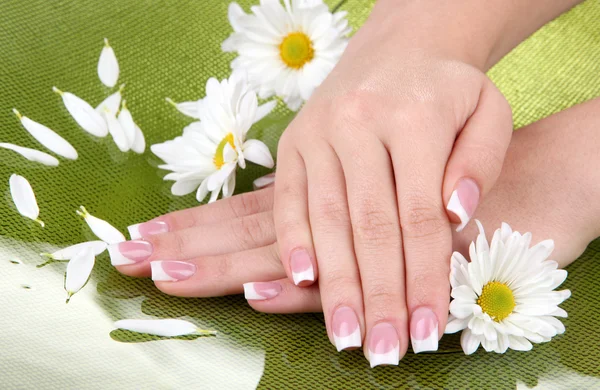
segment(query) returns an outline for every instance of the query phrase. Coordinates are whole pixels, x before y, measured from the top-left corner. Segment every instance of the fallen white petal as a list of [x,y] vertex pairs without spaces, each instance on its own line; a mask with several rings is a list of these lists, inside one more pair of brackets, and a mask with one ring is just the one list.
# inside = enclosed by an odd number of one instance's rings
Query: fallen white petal
[[84,206],[80,206],[80,209],[76,210],[76,213],[84,218],[86,222],[94,234],[101,240],[109,244],[113,244],[126,241],[125,236],[118,230],[107,222],[92,215],[86,210]]
[[55,87],[53,87],[53,91],[61,95],[64,105],[75,121],[87,132],[98,137],[105,137],[108,133],[107,124],[99,113],[88,103],[82,99],[71,93],[62,91]]
[[44,152],[39,151],[34,149],[23,147],[17,145],[6,143],[0,143],[0,148],[11,150],[19,154],[29,160],[29,161],[38,162],[48,166],[58,166],[59,162],[56,158]]
[[174,107],[180,112],[187,116],[197,119],[199,119],[199,114],[198,107],[199,101],[193,101],[177,103],[169,98],[164,99]]
[[125,132],[121,125],[115,116],[115,114],[107,109],[106,108],[103,114],[107,124],[109,133],[110,133],[116,145],[121,152],[126,152],[130,150],[130,145],[125,134]]
[[131,114],[126,105],[126,101],[123,99],[121,109],[118,116],[118,121],[121,126],[126,137],[127,142],[130,149],[135,141],[136,130],[135,126],[136,127]]
[[135,123],[135,135],[133,144],[131,145],[131,149],[136,153],[140,154],[144,153],[146,146],[145,138],[143,133],[141,129]]
[[115,321],[114,326],[117,328],[140,333],[144,333],[158,336],[169,337],[197,334],[204,335],[217,335],[216,331],[203,330],[198,328],[197,326],[187,321],[176,319],[141,320],[131,319]]
[[107,109],[112,112],[118,112],[119,108],[121,104],[122,94],[125,84],[122,84],[117,92],[114,93],[109,96],[96,107],[95,109],[101,116],[105,109]]
[[42,253],[41,255],[50,259],[60,261],[70,260],[79,253],[89,248],[96,257],[105,251],[108,245],[103,241],[90,241],[76,244],[59,250],[51,254],[49,253]]
[[39,207],[38,207],[35,195],[31,186],[27,179],[17,174],[12,174],[9,180],[10,191],[12,199],[17,209],[20,214],[39,223],[43,227],[46,225],[39,218]]
[[102,83],[107,86],[111,88],[115,86],[118,80],[119,74],[119,67],[117,59],[113,49],[109,44],[108,39],[104,38],[104,46],[102,50],[99,58],[98,67],[98,75]]
[[68,263],[65,275],[65,283],[64,287],[68,295],[66,301],[67,304],[73,295],[82,289],[89,279],[95,263],[95,258],[94,254],[90,248],[87,248],[76,254]]
[[20,114],[19,111],[13,108],[13,111],[20,120],[23,126],[38,142],[51,151],[67,159],[76,160],[78,156],[78,154],[74,147],[67,141],[51,129]]
[[254,190],[256,190],[261,189],[270,185],[274,183],[275,181],[275,174],[273,173],[261,177],[254,180],[253,185]]

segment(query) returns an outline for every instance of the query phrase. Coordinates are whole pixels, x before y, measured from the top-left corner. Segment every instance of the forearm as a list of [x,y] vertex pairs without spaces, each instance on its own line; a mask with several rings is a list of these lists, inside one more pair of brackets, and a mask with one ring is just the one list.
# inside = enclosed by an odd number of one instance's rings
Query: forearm
[[583,0],[379,0],[375,6],[371,17],[367,25],[378,26],[374,29],[388,31],[394,30],[406,41],[396,43],[407,48],[424,49],[430,48],[456,56],[484,71],[492,66],[523,40],[547,23]]

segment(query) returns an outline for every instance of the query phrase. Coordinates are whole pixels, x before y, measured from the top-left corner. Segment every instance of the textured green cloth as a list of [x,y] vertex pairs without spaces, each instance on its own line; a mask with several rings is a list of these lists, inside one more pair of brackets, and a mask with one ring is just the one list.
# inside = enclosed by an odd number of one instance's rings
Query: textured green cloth
[[[481,351],[468,358],[461,353],[457,336],[443,337],[439,354],[407,355],[398,366],[370,370],[360,351],[338,354],[328,341],[320,315],[273,316],[253,312],[239,296],[210,299],[182,299],[161,295],[149,280],[136,280],[119,275],[110,265],[106,253],[98,258],[91,283],[66,306],[62,286],[64,263],[35,269],[41,261],[37,253],[94,238],[73,211],[80,205],[124,231],[128,225],[196,204],[193,196],[174,198],[156,165],[160,162],[148,152],[142,156],[119,153],[111,139],[97,139],[87,135],[75,124],[51,89],[54,85],[96,104],[110,93],[97,79],[96,65],[104,36],[109,38],[119,58],[129,108],[151,144],[175,137],[189,121],[163,101],[166,96],[178,101],[201,98],[208,76],[227,77],[232,56],[220,52],[220,44],[231,32],[226,18],[228,2],[221,0],[174,1],[158,0],[59,0],[1,0],[0,13],[0,141],[38,148],[11,112],[12,107],[62,133],[80,151],[78,161],[64,161],[55,169],[28,162],[11,152],[0,150],[0,184],[5,194],[0,209],[0,388],[165,388],[230,389],[259,387],[267,389],[296,388],[514,388],[518,383],[549,388],[600,388],[600,290],[600,242],[595,242],[572,267],[566,285],[574,294],[563,306],[569,313],[566,334],[547,344],[537,345],[531,353],[488,354]],[[600,94],[600,1],[590,0],[543,28],[490,71],[490,76],[507,96],[513,109],[517,128]],[[139,317],[184,317],[204,327],[221,331],[218,338],[142,342],[154,339],[111,330],[112,320]],[[14,172],[27,176],[37,194],[45,230],[18,215],[9,199],[8,178]],[[278,136],[291,116],[280,104],[275,115],[260,124],[254,135],[265,140],[274,152]],[[350,0],[341,8],[349,11],[352,26],[358,28],[366,18],[374,1]],[[268,170],[252,167],[241,174],[238,189],[248,189],[252,180]],[[239,1],[246,10],[254,1]]]

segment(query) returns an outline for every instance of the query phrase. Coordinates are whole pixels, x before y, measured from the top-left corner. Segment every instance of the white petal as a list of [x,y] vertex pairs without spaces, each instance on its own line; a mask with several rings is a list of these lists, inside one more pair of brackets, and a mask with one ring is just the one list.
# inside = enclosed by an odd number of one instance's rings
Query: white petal
[[113,244],[126,241],[125,237],[122,233],[107,222],[92,215],[82,206],[80,206],[80,209],[75,211],[77,214],[83,217],[90,228],[95,235],[101,240],[109,244]]
[[176,196],[184,196],[196,191],[202,179],[195,179],[193,180],[179,180],[174,183],[171,188],[171,193]]
[[276,107],[277,103],[277,101],[273,100],[259,106],[256,112],[254,120],[254,124],[258,122],[268,115]]
[[71,297],[76,293],[81,290],[88,281],[94,266],[95,260],[94,254],[90,248],[88,248],[81,251],[70,260],[67,266],[65,277],[65,289],[68,294],[66,302],[68,303]]
[[46,253],[40,254],[51,259],[60,261],[69,260],[84,250],[90,249],[95,256],[99,255],[105,251],[107,247],[106,243],[102,241],[90,241],[73,245],[59,250],[51,254]]
[[130,144],[125,133],[125,132],[120,123],[117,119],[114,113],[107,110],[104,110],[104,117],[108,126],[108,130],[112,137],[114,142],[121,152],[127,152],[130,148]]
[[105,43],[100,55],[98,65],[98,75],[102,83],[107,86],[111,88],[115,86],[118,80],[119,74],[119,67],[117,59],[113,49],[109,44],[108,39],[104,38],[104,43]]
[[101,116],[105,109],[107,109],[112,112],[116,113],[119,109],[121,104],[122,92],[126,84],[122,84],[117,92],[113,93],[98,105],[95,109]]
[[139,333],[144,333],[158,336],[169,337],[173,337],[185,335],[200,334],[210,334],[215,335],[216,331],[207,331],[201,330],[195,325],[187,321],[176,319],[139,320],[133,319],[127,319],[114,322],[114,326],[119,329],[123,329]]
[[199,101],[192,101],[177,103],[170,98],[166,98],[166,101],[170,104],[174,106],[177,110],[185,115],[196,119],[200,119],[198,107],[199,105]]
[[263,142],[256,140],[252,139],[246,141],[243,146],[243,148],[245,159],[259,165],[269,168],[273,168],[274,164],[272,156],[267,146]]
[[198,202],[202,202],[205,198],[208,193],[207,185],[208,183],[208,179],[204,179],[206,180],[203,180],[197,191],[196,196],[196,198]]
[[16,145],[8,143],[0,143],[0,148],[2,148],[16,152],[30,161],[37,162],[41,163],[48,166],[58,166],[59,162],[56,158],[44,152],[39,151],[34,149],[23,147]]
[[462,333],[460,343],[461,341],[461,346],[465,354],[469,355],[475,352],[478,348],[481,342],[481,336],[477,336],[472,334],[467,328]]
[[15,109],[12,110],[20,120],[23,126],[38,142],[51,151],[67,159],[76,160],[78,156],[77,152],[71,144],[51,129],[22,115]]
[[448,319],[447,325],[444,333],[448,334],[455,333],[462,330],[466,328],[470,320],[470,316],[462,319],[455,318],[454,316],[450,315]]
[[532,345],[530,341],[523,337],[515,336],[509,336],[509,348],[519,351],[528,351],[532,349]]
[[146,146],[145,138],[143,133],[142,131],[136,123],[135,126],[135,135],[133,144],[131,146],[131,150],[138,154],[143,154],[145,150]]
[[224,182],[229,176],[231,174],[235,174],[234,172],[236,167],[236,163],[228,163],[221,167],[221,169],[209,177],[207,185],[209,191],[213,192],[221,188]]
[[136,132],[136,126],[133,119],[131,114],[126,105],[126,101],[123,100],[121,109],[118,116],[118,121],[126,137],[129,147],[131,148],[135,140]]
[[10,190],[12,199],[17,209],[20,214],[39,223],[44,228],[44,223],[39,218],[39,207],[38,207],[35,195],[31,186],[27,179],[17,174],[12,174],[9,181]]
[[273,173],[258,178],[253,181],[253,189],[256,190],[261,189],[270,185],[274,183],[275,181],[275,173]]
[[73,94],[68,92],[63,92],[54,87],[52,90],[61,95],[64,105],[75,121],[87,132],[98,137],[105,137],[108,133],[108,128],[102,116],[87,102]]
[[223,198],[231,197],[233,194],[235,189],[236,181],[236,176],[235,174],[231,174],[224,183],[222,191],[223,193]]

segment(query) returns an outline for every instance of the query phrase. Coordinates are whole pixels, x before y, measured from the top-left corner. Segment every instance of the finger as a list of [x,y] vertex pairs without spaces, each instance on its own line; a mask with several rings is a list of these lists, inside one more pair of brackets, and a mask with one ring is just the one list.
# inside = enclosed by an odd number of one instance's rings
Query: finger
[[213,256],[263,247],[275,243],[276,239],[271,212],[266,212],[242,217],[211,225],[201,225],[190,228],[148,237],[143,240],[135,240],[109,245],[108,249],[112,265],[117,267],[118,271],[129,276],[146,277],[150,275],[150,261],[167,259],[174,261],[182,261],[201,256]]
[[[258,282],[253,282],[244,284],[245,297],[252,308],[258,311],[266,313],[281,314],[321,312],[322,310],[320,294],[318,285],[314,285],[306,288],[301,288],[295,285],[287,279],[282,279],[264,283]],[[272,291],[277,291],[276,296]]]
[[325,319],[329,337],[338,351],[361,346],[364,333],[364,319],[360,277],[354,251],[351,223],[349,214],[345,183],[342,169],[337,156],[331,147],[324,143],[310,145],[314,155],[307,163],[310,223],[312,228],[319,269],[319,284]]
[[[397,186],[398,200],[402,234],[406,277],[406,299],[410,320],[409,331],[414,352],[436,350],[446,324],[450,298],[449,291],[449,264],[451,252],[451,231],[449,222],[442,203],[441,193],[443,170],[447,156],[444,152],[443,142],[434,142],[423,144],[417,149],[405,144],[403,140],[397,140],[392,148],[395,174]],[[448,142],[452,142],[453,134],[448,130]],[[417,131],[422,134],[427,134],[428,127]]]
[[[274,244],[264,247],[216,256],[199,257],[185,261],[159,260],[151,262],[152,278],[158,289],[167,294],[184,297],[211,297],[242,293],[244,283],[253,282],[264,282],[285,278],[285,274],[279,258],[276,245]],[[265,296],[274,297],[278,293],[277,289],[269,292],[265,289],[259,291]]]
[[316,263],[309,221],[306,172],[302,158],[284,135],[279,145],[278,154],[278,163],[273,212],[279,250],[288,276],[296,285],[305,286],[312,285],[317,278],[318,270]]
[[225,220],[239,218],[271,210],[273,203],[273,191],[270,187],[263,190],[245,193],[211,203],[184,210],[176,211],[156,218],[146,222],[129,226],[128,229],[132,240],[148,237],[154,235],[186,229],[191,227],[221,222]]
[[478,204],[494,185],[500,174],[504,160],[512,135],[512,116],[510,106],[504,97],[491,81],[487,80],[482,89],[477,107],[459,135],[447,164],[443,187],[443,197],[446,201],[446,208],[449,216],[453,222],[458,223],[457,231],[461,231],[466,225],[474,214]]
[[389,156],[386,148],[372,132],[362,137],[359,132],[354,132],[355,148],[341,148],[337,151],[344,169],[351,217],[355,251],[361,277],[367,334],[367,347],[364,351],[372,367],[383,364],[397,365],[408,348],[408,319],[404,286],[404,267],[402,255],[402,246],[394,177]]

